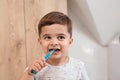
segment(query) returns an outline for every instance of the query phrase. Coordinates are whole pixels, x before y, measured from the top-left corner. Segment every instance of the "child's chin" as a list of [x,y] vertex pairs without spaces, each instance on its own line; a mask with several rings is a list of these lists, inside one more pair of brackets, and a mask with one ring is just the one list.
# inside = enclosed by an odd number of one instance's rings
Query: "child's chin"
[[52,55],[51,58],[56,59],[62,58],[61,57],[60,53],[59,55]]

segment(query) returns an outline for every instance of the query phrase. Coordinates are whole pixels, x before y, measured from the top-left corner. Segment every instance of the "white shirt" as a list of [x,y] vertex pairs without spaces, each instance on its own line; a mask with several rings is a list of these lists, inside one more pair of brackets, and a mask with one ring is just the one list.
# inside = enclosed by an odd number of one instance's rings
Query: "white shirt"
[[37,80],[89,80],[88,75],[87,75],[85,67],[83,62],[81,62],[81,61],[70,57],[68,63],[62,66],[58,66],[48,65],[48,66],[44,68],[40,71],[34,76],[36,79]]

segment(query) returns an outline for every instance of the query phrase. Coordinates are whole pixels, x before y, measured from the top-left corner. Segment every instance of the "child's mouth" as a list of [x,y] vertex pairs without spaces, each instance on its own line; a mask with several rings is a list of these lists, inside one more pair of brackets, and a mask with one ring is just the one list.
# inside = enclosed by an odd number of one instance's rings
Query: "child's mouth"
[[60,49],[56,49],[58,48],[55,49],[54,47],[54,49],[49,49],[49,51],[54,50],[56,51],[54,52],[59,51],[60,51]]

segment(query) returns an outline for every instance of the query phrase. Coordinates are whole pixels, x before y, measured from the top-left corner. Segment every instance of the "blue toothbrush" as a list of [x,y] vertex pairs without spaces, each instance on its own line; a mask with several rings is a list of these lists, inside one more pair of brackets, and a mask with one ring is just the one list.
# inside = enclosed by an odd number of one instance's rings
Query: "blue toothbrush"
[[[45,57],[46,62],[54,52],[55,50],[55,49],[54,49],[50,50],[50,51]],[[36,71],[32,69],[31,72],[31,73],[36,74],[37,72]]]

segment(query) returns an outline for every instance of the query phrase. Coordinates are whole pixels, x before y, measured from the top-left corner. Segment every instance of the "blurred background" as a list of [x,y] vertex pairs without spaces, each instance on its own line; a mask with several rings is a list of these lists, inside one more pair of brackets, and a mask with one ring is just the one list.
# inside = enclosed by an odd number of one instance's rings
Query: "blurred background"
[[37,40],[38,39],[38,35],[37,26],[40,19],[47,13],[51,11],[58,11],[62,12],[66,14],[72,19],[73,23],[73,34],[74,42],[70,49],[70,56],[80,59],[85,62],[85,63],[90,80],[120,80],[120,69],[119,71],[120,63],[120,10],[120,1],[118,0],[0,0],[0,80],[17,80],[17,79],[27,66],[30,62],[33,59],[39,56],[41,52],[42,52],[39,44]]

